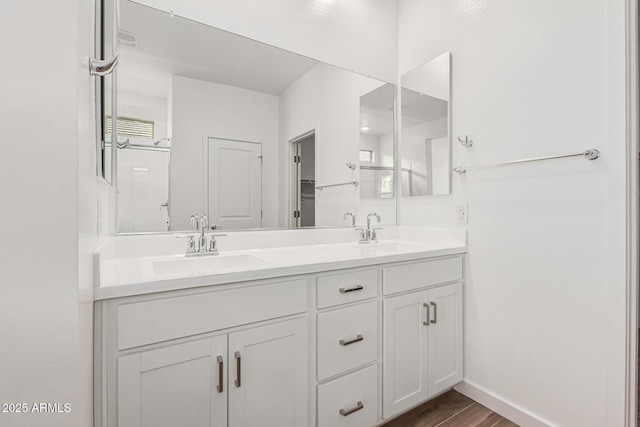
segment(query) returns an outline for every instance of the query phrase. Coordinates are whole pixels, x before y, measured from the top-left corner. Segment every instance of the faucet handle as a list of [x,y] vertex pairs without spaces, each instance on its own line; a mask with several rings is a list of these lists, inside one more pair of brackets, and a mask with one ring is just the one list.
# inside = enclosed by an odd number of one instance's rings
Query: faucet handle
[[195,230],[198,231],[199,229],[200,219],[198,215],[197,214],[193,214],[190,218],[190,223],[195,226]]
[[365,228],[356,228],[353,230],[359,231],[360,233],[360,238],[359,243],[362,243],[367,242],[368,238],[367,233],[367,229]]
[[377,242],[377,231],[379,230],[383,230],[383,228],[372,228],[371,230],[370,239],[375,242]]
[[217,244],[215,237],[225,236],[228,234],[215,233],[214,234],[210,234],[209,247],[208,251],[216,254],[218,253]]
[[176,238],[188,238],[189,240],[188,242],[187,253],[195,253],[196,251],[196,247],[195,249],[196,244],[195,240],[194,235],[188,234],[190,235],[176,235]]

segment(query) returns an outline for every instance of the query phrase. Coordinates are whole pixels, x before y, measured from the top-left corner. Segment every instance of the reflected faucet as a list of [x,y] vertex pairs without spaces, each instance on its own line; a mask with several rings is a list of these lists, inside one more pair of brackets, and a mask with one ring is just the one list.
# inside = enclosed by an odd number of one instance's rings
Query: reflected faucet
[[355,228],[355,223],[356,219],[354,214],[351,212],[346,212],[343,217],[343,221],[346,221],[348,216],[352,217],[351,218],[351,226]]
[[206,252],[207,250],[207,238],[205,234],[205,231],[208,227],[208,220],[207,216],[203,215],[200,220],[200,229],[199,250],[201,252]]

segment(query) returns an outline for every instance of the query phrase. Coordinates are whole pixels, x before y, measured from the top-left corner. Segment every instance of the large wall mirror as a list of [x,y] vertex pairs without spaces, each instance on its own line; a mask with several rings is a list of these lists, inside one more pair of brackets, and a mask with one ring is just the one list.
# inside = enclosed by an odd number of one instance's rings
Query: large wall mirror
[[[208,215],[210,226],[223,230],[319,226],[350,226],[352,222],[343,220],[346,212],[353,212],[361,224],[369,212],[378,212],[385,224],[396,224],[393,164],[394,138],[393,123],[394,85],[305,57],[129,0],[119,0],[120,22],[118,36],[119,65],[117,81],[118,139],[126,147],[117,150],[117,205],[119,233],[158,232],[191,230],[190,218],[192,214]],[[104,0],[108,11],[115,0]]]
[[402,128],[401,135],[402,193],[403,197],[445,195],[451,193],[451,108],[450,104],[451,84],[450,72],[451,62],[451,54],[447,52],[406,73],[401,76],[401,99],[402,105],[401,114]]

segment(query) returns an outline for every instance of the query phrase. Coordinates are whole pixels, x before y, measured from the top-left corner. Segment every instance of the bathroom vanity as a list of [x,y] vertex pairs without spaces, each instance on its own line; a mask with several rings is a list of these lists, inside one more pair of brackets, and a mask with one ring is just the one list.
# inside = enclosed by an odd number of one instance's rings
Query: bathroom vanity
[[463,310],[463,259],[466,248],[464,239],[421,244],[405,239],[416,232],[399,227],[394,237],[368,246],[351,242],[234,250],[213,257],[187,259],[181,255],[112,258],[104,251],[100,266],[100,286],[96,288],[95,381],[96,425],[101,427],[176,426],[375,426],[448,389],[462,380]]

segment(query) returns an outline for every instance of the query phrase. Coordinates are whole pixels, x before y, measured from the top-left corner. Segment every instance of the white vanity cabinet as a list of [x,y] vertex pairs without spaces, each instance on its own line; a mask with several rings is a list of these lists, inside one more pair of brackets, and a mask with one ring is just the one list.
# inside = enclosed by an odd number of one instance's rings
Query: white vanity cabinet
[[318,309],[316,333],[317,353],[317,427],[356,427],[377,425],[380,420],[380,384],[379,380],[380,362],[380,331],[379,327],[380,313],[380,272],[378,267],[369,269],[345,271],[319,276],[316,285],[317,305]]
[[96,371],[97,426],[110,427],[235,427],[268,426],[303,427],[308,426],[308,339],[306,314],[308,290],[307,278],[275,281],[248,282],[206,291],[189,290],[102,301],[96,308],[96,352],[101,365]]
[[[405,291],[401,295],[385,297],[383,305],[383,385],[383,418],[390,418],[463,381],[463,334],[462,323],[463,319],[462,276],[461,258],[446,259],[394,266],[384,271],[385,289],[391,293]],[[438,282],[455,282],[448,284],[438,284]],[[423,287],[426,282],[432,287]]]
[[306,323],[302,318],[249,329],[229,334],[126,355],[118,359],[118,427],[164,427],[185,426],[196,427],[303,426],[307,424],[303,409],[306,405],[306,375],[304,330]]
[[229,380],[228,384],[229,402],[229,427],[276,426],[290,427],[307,425],[306,403],[307,395],[307,361],[306,319],[300,318],[229,334]]
[[170,345],[158,349],[133,353],[120,357],[117,364],[118,374],[117,388],[118,426],[123,427],[155,426],[159,427],[185,425],[196,427],[210,427],[227,425],[227,396],[228,392],[227,355],[227,336],[220,336],[179,344]]
[[462,380],[462,255],[454,255],[372,265],[279,278],[248,281],[107,299],[96,303],[95,427],[334,427],[371,427],[397,415],[450,388]]

